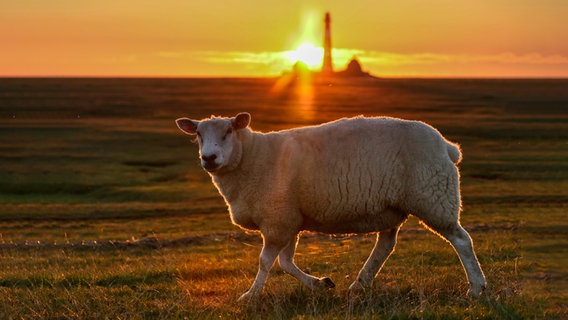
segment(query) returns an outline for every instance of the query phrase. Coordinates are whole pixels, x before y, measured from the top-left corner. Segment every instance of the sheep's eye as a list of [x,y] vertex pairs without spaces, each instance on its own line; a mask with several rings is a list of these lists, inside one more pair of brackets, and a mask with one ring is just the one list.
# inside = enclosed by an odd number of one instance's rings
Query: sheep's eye
[[224,136],[222,138],[224,141],[227,137],[227,136],[233,132],[233,129],[231,128],[229,128],[226,132]]

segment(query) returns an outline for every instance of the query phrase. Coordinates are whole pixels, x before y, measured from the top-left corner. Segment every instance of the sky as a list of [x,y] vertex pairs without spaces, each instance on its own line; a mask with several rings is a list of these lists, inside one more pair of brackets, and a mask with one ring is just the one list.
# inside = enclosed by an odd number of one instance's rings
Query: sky
[[342,70],[353,56],[358,58],[364,69],[375,75],[387,77],[568,77],[568,0],[381,0],[239,0],[162,0],[158,1],[138,0],[0,0],[0,76],[53,76],[200,77],[253,77],[276,76],[289,69],[299,58],[315,70],[321,66],[323,19],[326,10],[331,13],[334,69]]

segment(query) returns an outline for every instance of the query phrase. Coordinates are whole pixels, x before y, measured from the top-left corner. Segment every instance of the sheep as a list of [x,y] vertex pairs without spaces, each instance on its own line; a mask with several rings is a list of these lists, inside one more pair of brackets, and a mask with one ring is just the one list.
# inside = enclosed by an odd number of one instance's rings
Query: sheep
[[470,295],[478,297],[486,286],[485,277],[475,254],[471,238],[459,222],[461,207],[458,164],[461,160],[461,152],[458,145],[448,141],[434,128],[422,122],[383,117],[362,117],[346,118],[316,126],[310,126],[269,133],[255,132],[249,128],[251,117],[249,113],[240,113],[231,118],[213,117],[199,121],[186,118],[176,119],[177,126],[186,134],[197,135],[201,165],[209,174],[228,206],[232,222],[245,229],[261,231],[263,242],[258,271],[252,287],[240,297],[239,301],[257,300],[260,296],[269,273],[277,257],[281,268],[312,290],[331,288],[335,286],[331,279],[314,277],[300,270],[293,261],[300,232],[311,231],[333,234],[340,233],[378,233],[375,246],[356,279],[349,287],[349,292],[357,293],[369,287],[389,256],[394,250],[399,229],[410,214],[415,216],[430,230],[450,242],[459,256],[470,284]]

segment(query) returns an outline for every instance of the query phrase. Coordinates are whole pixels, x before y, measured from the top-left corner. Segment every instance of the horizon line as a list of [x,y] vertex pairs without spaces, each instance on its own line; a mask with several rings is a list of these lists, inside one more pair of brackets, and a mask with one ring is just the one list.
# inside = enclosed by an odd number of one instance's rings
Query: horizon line
[[[185,76],[175,75],[170,76],[166,75],[0,75],[0,79],[276,79],[282,77],[282,75],[266,76],[222,76],[218,75],[204,76],[193,76],[189,75]],[[437,76],[433,75],[429,76],[415,76],[411,75],[393,76],[383,76],[373,75],[373,77],[367,80],[410,79],[450,79],[467,79],[508,80],[540,80],[568,80],[568,75],[564,76],[466,76]]]

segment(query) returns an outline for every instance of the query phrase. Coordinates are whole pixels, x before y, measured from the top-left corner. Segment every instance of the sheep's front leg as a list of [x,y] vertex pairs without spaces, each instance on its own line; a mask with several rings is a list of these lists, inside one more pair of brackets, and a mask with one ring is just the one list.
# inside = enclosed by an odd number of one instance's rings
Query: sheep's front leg
[[380,270],[390,255],[394,250],[398,233],[399,227],[388,230],[382,231],[377,235],[376,243],[364,266],[359,273],[356,280],[351,285],[349,288],[351,292],[358,292],[370,286],[375,276]]
[[280,253],[278,259],[280,266],[285,272],[291,275],[301,281],[305,285],[309,288],[313,290],[330,288],[334,288],[336,286],[330,278],[319,278],[309,275],[305,273],[296,266],[293,260],[297,243],[297,239],[293,239]]
[[282,248],[283,247],[271,242],[265,240],[260,256],[259,268],[255,279],[250,289],[237,300],[241,302],[254,300],[259,298],[262,292],[263,288],[268,276],[270,270],[275,261],[275,260]]

